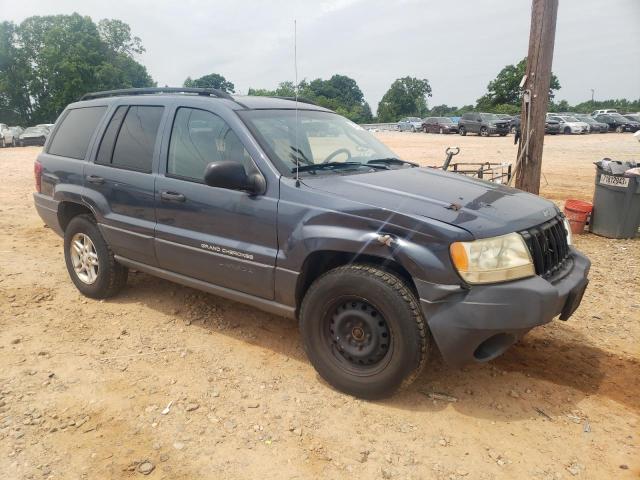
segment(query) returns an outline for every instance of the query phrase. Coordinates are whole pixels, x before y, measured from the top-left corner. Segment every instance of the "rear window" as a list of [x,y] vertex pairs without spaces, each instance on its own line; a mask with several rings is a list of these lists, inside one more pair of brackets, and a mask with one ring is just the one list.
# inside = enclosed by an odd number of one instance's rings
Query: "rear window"
[[48,150],[49,154],[78,159],[84,159],[86,155],[91,138],[98,124],[106,111],[106,107],[102,106],[95,106],[68,110],[57,130]]

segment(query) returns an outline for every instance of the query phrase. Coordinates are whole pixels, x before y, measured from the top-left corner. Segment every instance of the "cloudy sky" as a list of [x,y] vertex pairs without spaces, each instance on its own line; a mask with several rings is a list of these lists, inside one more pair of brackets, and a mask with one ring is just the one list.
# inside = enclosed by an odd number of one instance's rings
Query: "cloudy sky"
[[[18,22],[29,16],[77,12],[90,16],[96,21],[102,18],[118,18],[128,23],[147,49],[139,58],[159,85],[179,86],[187,76],[197,77],[212,72],[220,73],[235,84],[237,93],[245,93],[249,87],[274,88],[281,80],[293,80],[293,21],[297,18],[299,79],[327,78],[336,72],[356,79],[373,110],[393,79],[408,75],[429,79],[433,89],[430,105],[445,104],[458,106],[471,103],[484,93],[488,82],[507,64],[515,63],[527,54],[531,0],[467,0],[454,2],[419,0],[366,0],[266,1],[138,0],[132,1],[110,0],[24,0],[20,1],[0,0],[1,17]],[[594,88],[596,98],[640,98],[640,0],[560,0],[553,69],[563,86],[557,97],[575,103],[589,99]]]

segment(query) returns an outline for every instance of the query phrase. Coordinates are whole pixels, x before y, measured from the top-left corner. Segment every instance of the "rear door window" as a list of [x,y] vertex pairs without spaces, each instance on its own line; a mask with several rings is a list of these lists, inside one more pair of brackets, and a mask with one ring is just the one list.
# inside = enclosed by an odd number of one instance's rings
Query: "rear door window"
[[151,172],[153,156],[158,130],[164,109],[162,106],[120,106],[114,114],[103,136],[95,163],[108,164],[118,167],[147,173]]
[[48,149],[49,154],[76,159],[84,159],[86,155],[90,141],[98,124],[104,115],[106,110],[106,106],[98,106],[94,107],[87,107],[68,110],[61,122]]

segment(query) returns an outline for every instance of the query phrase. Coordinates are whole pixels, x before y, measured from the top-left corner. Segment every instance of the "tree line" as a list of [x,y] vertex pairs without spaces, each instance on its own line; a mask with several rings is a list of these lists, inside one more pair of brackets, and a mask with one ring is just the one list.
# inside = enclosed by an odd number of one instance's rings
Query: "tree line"
[[[120,20],[104,19],[96,23],[89,17],[75,13],[71,15],[32,16],[18,24],[5,21],[0,23],[0,122],[27,125],[53,122],[68,103],[75,101],[86,92],[123,88],[156,86],[145,66],[136,60],[135,56],[145,51],[140,38],[133,35],[129,26]],[[428,106],[428,98],[432,96],[432,89],[428,79],[407,76],[396,79],[390,86],[378,104],[375,118],[356,80],[344,75],[336,74],[327,79],[302,80],[297,86],[292,81],[282,81],[275,89],[249,88],[247,94],[286,97],[300,96],[335,111],[357,123],[394,122],[405,116],[458,116],[470,110],[514,114],[520,110],[521,94],[519,84],[526,67],[526,58],[516,64],[505,66],[488,85],[486,93],[474,103],[460,107],[444,105]],[[557,77],[552,75],[549,110],[587,112],[600,108],[615,108],[628,111],[640,111],[640,99],[631,101],[622,99],[582,103],[572,106],[565,101],[554,102],[555,94],[561,87]],[[186,77],[184,87],[217,88],[229,93],[235,93],[235,85],[218,72],[196,78]]]

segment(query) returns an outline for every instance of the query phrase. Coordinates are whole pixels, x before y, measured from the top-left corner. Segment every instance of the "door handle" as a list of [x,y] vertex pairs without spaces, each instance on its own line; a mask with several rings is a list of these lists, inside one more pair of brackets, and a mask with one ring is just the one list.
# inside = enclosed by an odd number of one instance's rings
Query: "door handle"
[[104,184],[105,181],[104,178],[94,175],[88,175],[86,178],[89,183],[96,184]]
[[162,191],[160,197],[161,195],[161,200],[165,201],[176,202],[184,202],[187,198],[182,194],[174,192],[166,191]]

